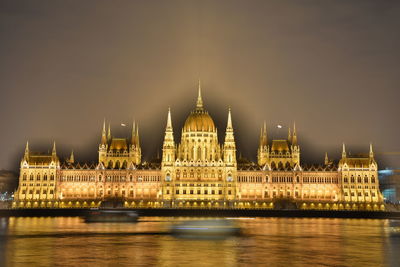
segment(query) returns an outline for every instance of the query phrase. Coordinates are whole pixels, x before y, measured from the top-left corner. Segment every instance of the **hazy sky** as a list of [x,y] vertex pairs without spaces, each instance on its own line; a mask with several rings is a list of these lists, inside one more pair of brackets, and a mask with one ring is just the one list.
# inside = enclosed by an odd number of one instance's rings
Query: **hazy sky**
[[[369,142],[373,143],[377,153],[400,151],[399,101],[400,93],[400,1],[193,1],[0,1],[0,125],[0,168],[17,169],[26,141],[30,141],[32,150],[49,150],[54,139],[57,143],[60,156],[66,157],[73,148],[77,161],[96,160],[103,117],[112,123],[114,135],[128,135],[129,129],[119,126],[122,122],[130,124],[133,118],[139,121],[143,155],[145,159],[151,158],[161,147],[168,107],[171,106],[176,142],[186,117],[195,104],[198,78],[202,81],[204,104],[216,122],[221,142],[225,130],[228,106],[231,106],[238,149],[245,156],[255,160],[260,127],[265,119],[269,129],[269,137],[286,137],[287,128],[278,132],[276,127],[278,123],[286,127],[296,121],[303,162],[322,163],[325,151],[337,159],[340,155],[342,142],[347,143],[347,150],[353,153],[368,152]],[[387,166],[400,167],[400,156],[386,156],[377,154],[381,169]]]

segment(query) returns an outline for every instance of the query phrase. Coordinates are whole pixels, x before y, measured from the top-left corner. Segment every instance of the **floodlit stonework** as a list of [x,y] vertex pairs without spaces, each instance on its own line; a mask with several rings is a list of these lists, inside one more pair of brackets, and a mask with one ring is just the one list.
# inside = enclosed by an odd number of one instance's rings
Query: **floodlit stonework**
[[382,204],[383,199],[379,189],[378,168],[371,145],[368,156],[351,157],[346,153],[344,144],[341,160],[336,164],[325,155],[325,165],[313,166],[302,165],[300,159],[300,149],[295,125],[292,133],[289,128],[288,139],[268,141],[266,124],[261,128],[257,164],[237,156],[231,113],[229,108],[224,142],[219,144],[217,129],[211,117],[204,107],[199,84],[198,98],[195,108],[187,118],[183,127],[180,142],[175,142],[171,113],[168,111],[162,154],[162,159],[142,163],[138,124],[133,123],[131,138],[117,138],[112,136],[109,125],[107,133],[104,121],[98,152],[98,164],[75,163],[73,152],[68,160],[62,162],[57,155],[55,143],[51,155],[31,152],[27,143],[20,167],[19,185],[13,205],[15,208],[38,207],[94,207],[107,200],[121,200],[126,207],[139,208],[153,207],[212,208],[277,208],[290,205],[305,209],[349,209],[376,210],[384,208]]

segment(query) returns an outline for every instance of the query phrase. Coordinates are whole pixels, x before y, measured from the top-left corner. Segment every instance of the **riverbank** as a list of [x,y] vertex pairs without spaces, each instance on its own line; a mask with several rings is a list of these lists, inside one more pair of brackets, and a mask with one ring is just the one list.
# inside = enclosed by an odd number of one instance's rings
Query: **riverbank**
[[[275,210],[253,209],[170,209],[165,208],[161,209],[126,209],[129,210],[134,210],[138,212],[140,216],[156,216],[167,217],[172,216],[205,217],[273,217],[306,218],[355,218],[378,219],[400,219],[400,212],[388,211],[359,211],[337,210]],[[72,208],[70,209],[0,209],[0,217],[54,217],[58,216],[65,217],[83,216],[88,209],[76,209]]]

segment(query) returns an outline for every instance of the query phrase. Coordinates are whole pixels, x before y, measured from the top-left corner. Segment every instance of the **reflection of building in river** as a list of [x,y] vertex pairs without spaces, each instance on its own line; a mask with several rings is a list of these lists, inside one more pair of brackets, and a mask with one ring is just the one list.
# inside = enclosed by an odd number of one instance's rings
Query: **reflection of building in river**
[[386,201],[393,203],[400,203],[400,170],[394,170],[386,169],[388,170],[384,170],[378,171],[379,177],[380,187],[383,195]]
[[295,124],[293,131],[289,130],[287,139],[269,140],[267,136],[267,128],[265,124],[261,129],[258,152],[258,163],[253,163],[242,158],[236,159],[237,152],[231,110],[228,111],[226,129],[223,143],[219,142],[217,129],[209,113],[205,110],[199,84],[199,91],[196,106],[187,118],[181,132],[181,142],[175,142],[171,113],[168,109],[163,148],[162,158],[152,162],[142,162],[138,125],[133,122],[131,138],[119,138],[112,136],[110,126],[106,132],[106,125],[104,121],[98,152],[99,156],[98,164],[76,163],[73,154],[64,163],[58,158],[55,143],[51,154],[32,153],[27,143],[24,156],[21,161],[19,184],[14,205],[18,207],[48,207],[95,206],[101,201],[109,199],[120,199],[126,201],[126,205],[132,207],[142,206],[161,207],[204,207],[271,208],[277,200],[289,200],[301,203],[301,207],[338,208],[357,208],[376,209],[382,201],[377,174],[378,168],[371,145],[369,155],[349,157],[343,144],[341,160],[336,164],[325,155],[325,165],[312,166],[301,164],[300,147]]

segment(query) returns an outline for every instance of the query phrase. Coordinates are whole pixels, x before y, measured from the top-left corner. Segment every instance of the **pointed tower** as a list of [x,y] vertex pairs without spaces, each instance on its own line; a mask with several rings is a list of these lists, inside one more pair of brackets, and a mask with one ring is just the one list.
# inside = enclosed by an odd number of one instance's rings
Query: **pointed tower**
[[106,128],[106,123],[105,119],[104,119],[102,131],[101,140],[101,145],[106,145],[107,143]]
[[28,161],[29,157],[29,142],[27,141],[24,154],[24,159]]
[[141,163],[141,150],[139,136],[139,128],[138,124],[134,121],[133,120],[132,128],[130,144],[129,155],[130,160],[133,164],[137,165]]
[[329,160],[327,152],[326,151],[325,156],[324,163],[326,166],[329,165]]
[[226,131],[224,146],[223,150],[224,156],[224,163],[230,166],[236,166],[236,149],[234,137],[234,133],[232,125],[231,113],[231,109],[229,107],[228,113],[228,117]]
[[298,144],[297,134],[296,130],[296,126],[294,122],[293,127],[293,132],[291,140],[291,146],[292,160],[292,164],[295,165],[297,164],[300,165],[300,148]]
[[292,143],[291,129],[289,126],[288,131],[288,142],[291,143]]
[[131,135],[131,146],[135,145],[136,137],[136,125],[134,119],[133,121]]
[[74,153],[72,149],[70,157],[68,161],[68,163],[73,164],[74,162]]
[[53,144],[52,153],[52,161],[58,163],[58,159],[56,149],[56,143],[54,140]]
[[108,126],[107,141],[110,142],[112,138],[111,133],[111,131],[110,122]]
[[346,152],[345,145],[343,142],[342,151],[342,158],[346,158]]
[[294,122],[293,130],[292,143],[293,145],[297,145],[297,139],[296,126]]
[[52,157],[56,157],[57,156],[56,153],[56,143],[54,140],[53,144],[52,153]]
[[196,111],[203,111],[203,102],[201,92],[201,83],[199,79],[198,84],[198,96],[196,104]]
[[267,130],[266,122],[264,121],[260,136],[260,141],[258,151],[258,155],[257,153],[258,159],[258,163],[260,166],[264,166],[267,163],[269,155],[268,147]]
[[101,138],[101,142],[99,145],[99,151],[98,149],[99,157],[99,163],[102,162],[104,166],[105,164],[105,163],[107,155],[108,145],[108,141],[106,133],[106,122],[104,118],[103,124]]
[[175,151],[176,153],[173,131],[170,107],[168,109],[167,122],[165,132],[164,140],[163,144],[162,163],[162,167],[172,167],[175,161]]
[[370,159],[373,159],[374,157],[374,151],[373,153],[372,143],[370,143],[369,156]]

